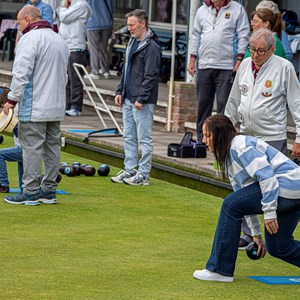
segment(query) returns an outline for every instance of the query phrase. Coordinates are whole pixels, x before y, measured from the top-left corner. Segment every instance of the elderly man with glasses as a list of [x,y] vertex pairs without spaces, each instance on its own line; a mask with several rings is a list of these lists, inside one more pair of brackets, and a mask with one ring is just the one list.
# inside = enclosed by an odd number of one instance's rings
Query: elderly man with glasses
[[269,29],[261,29],[253,33],[250,39],[250,57],[244,59],[239,68],[225,109],[225,114],[230,118],[234,125],[240,124],[240,131],[246,134],[255,136],[263,140],[283,153],[287,156],[287,109],[289,108],[296,127],[296,138],[292,150],[292,156],[300,156],[300,85],[294,67],[289,61],[274,54],[275,46],[275,36]]

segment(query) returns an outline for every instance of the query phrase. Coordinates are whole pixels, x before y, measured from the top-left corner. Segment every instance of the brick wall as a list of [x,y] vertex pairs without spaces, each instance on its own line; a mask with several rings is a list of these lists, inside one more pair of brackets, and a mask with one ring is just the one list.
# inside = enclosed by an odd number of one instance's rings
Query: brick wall
[[186,122],[196,123],[197,108],[196,85],[193,83],[179,82],[179,81],[174,83],[174,99],[172,109],[172,121],[173,119],[172,128],[172,132],[182,133],[186,132],[184,125],[185,121]]

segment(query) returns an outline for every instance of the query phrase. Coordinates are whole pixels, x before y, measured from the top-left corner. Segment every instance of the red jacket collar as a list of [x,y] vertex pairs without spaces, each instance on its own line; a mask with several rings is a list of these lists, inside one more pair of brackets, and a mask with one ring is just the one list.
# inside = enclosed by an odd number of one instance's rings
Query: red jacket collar
[[252,72],[253,73],[255,80],[258,72],[259,72],[260,68],[257,68],[254,63],[253,61],[251,62]]
[[23,31],[22,30],[22,34],[26,34],[28,32],[33,29],[49,28],[53,29],[52,28],[51,24],[47,21],[42,20],[40,21],[34,22],[25,27]]
[[[204,3],[208,6],[210,6],[215,7],[213,2],[210,0],[204,0]],[[228,5],[228,3],[232,0],[225,0],[225,1],[222,7],[224,7]]]

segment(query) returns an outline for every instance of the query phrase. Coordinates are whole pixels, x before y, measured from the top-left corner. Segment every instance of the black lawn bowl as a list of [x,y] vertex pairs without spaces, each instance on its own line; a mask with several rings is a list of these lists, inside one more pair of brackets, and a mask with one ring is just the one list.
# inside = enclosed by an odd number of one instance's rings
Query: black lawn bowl
[[74,166],[70,165],[66,166],[66,167],[64,171],[67,176],[71,177],[75,176],[76,171]]
[[89,166],[86,164],[81,164],[80,167],[80,173],[84,175],[85,175],[85,170],[84,170],[86,166]]
[[59,171],[61,174],[65,174],[65,168],[70,165],[66,162],[61,162],[59,166]]
[[261,257],[257,255],[258,247],[259,246],[255,243],[251,243],[248,247],[246,251],[247,256],[251,259],[253,260],[257,260],[261,258]]
[[110,167],[106,164],[102,164],[102,166],[101,164],[97,170],[98,175],[101,176],[106,176],[108,175],[110,171]]
[[96,172],[96,170],[93,166],[89,165],[85,167],[84,170],[86,176],[94,176]]
[[81,173],[81,163],[79,162],[73,162],[72,165],[75,169],[75,176],[79,176]]

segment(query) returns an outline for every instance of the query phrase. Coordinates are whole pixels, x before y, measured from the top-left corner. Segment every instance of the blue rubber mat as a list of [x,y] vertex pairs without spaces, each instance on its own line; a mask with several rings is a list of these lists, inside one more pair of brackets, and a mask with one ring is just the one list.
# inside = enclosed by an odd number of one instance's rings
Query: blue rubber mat
[[[19,188],[10,188],[9,191],[11,193],[20,193],[21,191],[21,189]],[[56,194],[69,194],[71,193],[63,190],[56,190]]]
[[248,278],[256,280],[262,282],[266,284],[279,285],[300,285],[300,276],[247,276]]

